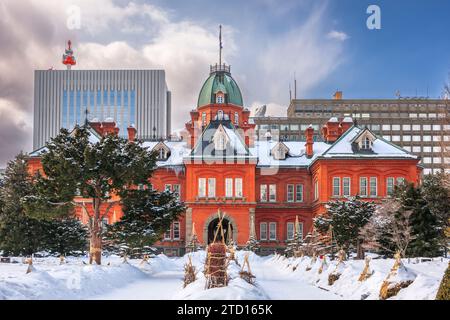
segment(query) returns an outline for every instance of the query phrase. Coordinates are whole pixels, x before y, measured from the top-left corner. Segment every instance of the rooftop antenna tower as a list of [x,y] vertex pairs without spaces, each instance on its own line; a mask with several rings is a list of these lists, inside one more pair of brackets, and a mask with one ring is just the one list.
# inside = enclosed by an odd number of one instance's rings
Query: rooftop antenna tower
[[68,44],[68,48],[65,49],[65,53],[63,54],[62,63],[67,66],[67,70],[71,70],[71,66],[75,65],[76,64],[76,60],[74,54],[73,56],[73,51],[71,48],[71,42],[69,39],[67,43]]
[[294,71],[294,73],[294,99],[297,99],[297,88],[296,75]]
[[289,81],[289,83],[289,103],[292,99],[291,85]]

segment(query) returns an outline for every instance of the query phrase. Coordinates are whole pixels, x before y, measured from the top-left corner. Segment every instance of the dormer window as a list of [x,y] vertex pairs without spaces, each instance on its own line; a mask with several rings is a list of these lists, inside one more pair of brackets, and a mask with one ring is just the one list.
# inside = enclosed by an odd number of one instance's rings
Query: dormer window
[[156,159],[159,161],[166,161],[170,156],[170,150],[168,146],[162,142],[160,142],[153,148],[153,152],[157,153],[156,154]]
[[223,104],[225,100],[224,97],[224,93],[220,91],[216,93],[216,103],[219,104]]
[[271,153],[275,160],[285,160],[287,155],[289,151],[289,148],[284,144],[285,143],[279,142],[272,148]]
[[375,135],[369,130],[366,128],[357,135],[352,141],[352,147],[354,151],[368,152],[372,153],[373,151],[373,144],[376,139],[377,139]]
[[219,135],[216,143],[215,149],[218,150],[225,150],[226,144],[226,140],[224,135]]
[[215,133],[213,137],[213,141],[215,150],[221,151],[226,150],[227,144],[229,140],[228,136],[225,131],[222,125],[220,125]]

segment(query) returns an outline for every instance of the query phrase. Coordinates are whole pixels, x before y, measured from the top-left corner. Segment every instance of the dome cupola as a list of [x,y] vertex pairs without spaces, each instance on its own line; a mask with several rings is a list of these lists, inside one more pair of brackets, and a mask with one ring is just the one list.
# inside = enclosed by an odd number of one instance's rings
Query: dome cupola
[[210,104],[232,104],[240,106],[243,106],[243,101],[241,92],[236,82],[232,77],[230,71],[230,66],[224,64],[220,65],[216,65],[210,66],[210,74],[200,90],[197,107],[199,107]]

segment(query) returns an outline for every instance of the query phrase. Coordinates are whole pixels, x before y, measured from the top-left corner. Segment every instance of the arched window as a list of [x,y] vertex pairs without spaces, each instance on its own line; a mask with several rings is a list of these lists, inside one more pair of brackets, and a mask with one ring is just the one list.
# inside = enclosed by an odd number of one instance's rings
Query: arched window
[[216,102],[217,104],[221,104],[224,103],[224,93],[220,91],[216,93]]
[[238,112],[235,112],[234,118],[234,122],[235,126],[238,126],[239,124],[239,116]]
[[223,120],[223,110],[219,110],[217,114],[217,119],[219,120]]

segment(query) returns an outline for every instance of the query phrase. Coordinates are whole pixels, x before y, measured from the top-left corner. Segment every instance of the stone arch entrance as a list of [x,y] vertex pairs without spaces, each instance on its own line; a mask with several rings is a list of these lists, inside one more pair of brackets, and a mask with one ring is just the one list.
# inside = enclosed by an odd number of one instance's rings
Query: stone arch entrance
[[[219,218],[214,214],[209,217],[205,222],[203,230],[203,239],[205,239],[208,244],[212,242],[214,238],[214,235],[217,229],[219,221]],[[228,243],[229,236],[228,233],[228,225],[231,224],[231,228],[232,238],[235,243],[237,242],[237,226],[233,218],[229,216],[225,216],[222,222],[222,226],[224,231],[225,243]],[[220,241],[221,237],[220,230],[216,239]]]

